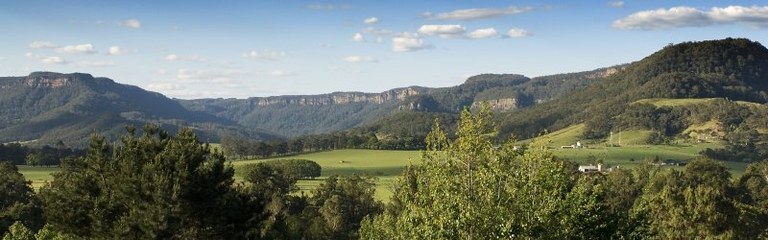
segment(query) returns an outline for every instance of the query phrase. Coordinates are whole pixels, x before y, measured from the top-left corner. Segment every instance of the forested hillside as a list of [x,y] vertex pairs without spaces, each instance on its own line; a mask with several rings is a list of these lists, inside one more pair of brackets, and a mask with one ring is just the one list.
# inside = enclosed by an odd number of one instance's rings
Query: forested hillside
[[[557,130],[574,124],[585,123],[587,127],[584,138],[598,139],[607,136],[610,132],[633,128],[654,130],[665,136],[674,136],[689,126],[710,120],[729,123],[727,118],[736,117],[728,114],[715,114],[709,119],[697,119],[688,107],[675,110],[669,107],[641,110],[645,106],[640,106],[634,103],[642,99],[659,98],[684,99],[689,98],[721,98],[727,101],[738,100],[762,104],[768,100],[768,50],[760,44],[746,39],[725,39],[699,42],[687,42],[669,46],[640,61],[623,66],[622,70],[582,90],[572,92],[560,98],[526,109],[501,115],[498,119],[501,123],[500,129],[503,135],[516,135],[522,138],[532,137],[545,130]],[[649,117],[656,117],[656,120],[669,120],[669,124],[656,122],[654,126],[649,126],[645,123],[626,121],[638,117]],[[748,116],[740,116],[738,123],[747,122]],[[726,125],[733,130],[745,126],[737,125]],[[637,111],[650,111],[656,114],[641,114]],[[729,108],[719,108],[721,112]],[[751,114],[757,117],[763,116]]]
[[108,78],[95,78],[88,74],[77,73],[65,74],[46,72],[36,72],[24,77],[8,77],[0,78],[0,142],[29,141],[33,144],[52,144],[61,141],[69,146],[84,147],[90,134],[97,133],[113,136],[122,131],[128,125],[142,126],[147,123],[154,123],[171,130],[184,126],[194,127],[205,139],[217,140],[220,134],[241,134],[260,139],[272,137],[268,134],[260,134],[256,131],[246,130],[229,120],[202,113],[198,113],[187,110],[178,103],[158,93],[150,92],[134,86],[119,84]]
[[[437,113],[451,115],[455,118],[464,107],[477,107],[480,102],[487,100],[495,111],[511,111],[556,99],[569,93],[583,88],[605,77],[620,71],[621,67],[613,67],[584,72],[563,74],[533,78],[515,74],[482,74],[468,78],[464,83],[456,86],[440,88],[412,87],[394,89],[380,93],[341,92],[321,95],[281,96],[261,98],[177,100],[190,110],[205,112],[237,122],[244,126],[260,128],[291,137],[313,134],[329,133],[358,127],[365,128],[370,125],[391,125],[381,134],[388,135],[401,130],[393,129],[393,126],[403,125],[416,115],[433,116]],[[432,121],[415,123],[428,130]],[[397,116],[406,116],[401,123]],[[424,130],[413,134],[424,135]],[[414,114],[401,114],[404,112],[411,112]],[[381,121],[386,118],[386,122]]]

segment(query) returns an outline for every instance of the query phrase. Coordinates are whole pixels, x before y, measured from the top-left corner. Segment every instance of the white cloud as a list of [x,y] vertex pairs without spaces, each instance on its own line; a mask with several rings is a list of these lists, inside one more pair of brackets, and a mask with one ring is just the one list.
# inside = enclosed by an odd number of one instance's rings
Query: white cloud
[[524,29],[518,28],[513,28],[509,30],[508,29],[507,35],[508,37],[517,38],[527,37],[532,35],[531,33]]
[[366,41],[362,34],[360,33],[355,33],[352,38],[353,41],[360,42],[364,42]]
[[29,52],[25,54],[26,57],[39,61],[40,63],[47,64],[67,64],[70,63],[61,57],[57,56],[42,56],[34,54],[30,52]]
[[33,42],[29,44],[29,48],[39,49],[42,48],[55,48],[59,47],[57,45],[47,41],[33,41]]
[[137,29],[142,27],[142,24],[139,20],[135,19],[128,19],[119,22],[118,25],[129,28]]
[[620,8],[624,7],[624,1],[611,1],[607,3],[608,5],[608,6],[616,8]]
[[167,91],[180,90],[187,89],[183,86],[185,85],[175,83],[167,82],[158,82],[154,83],[151,83],[147,85],[146,84],[146,88],[152,91],[163,92]]
[[83,67],[108,67],[113,66],[116,64],[112,61],[81,61],[76,64]]
[[753,6],[749,7],[739,6],[730,6],[723,8],[714,7],[706,11],[691,7],[682,6],[665,9],[660,9],[637,12],[618,20],[614,21],[612,25],[614,28],[632,30],[649,30],[668,29],[686,27],[700,27],[718,24],[726,24],[745,23],[760,27],[768,27],[768,6]]
[[62,58],[58,56],[49,56],[47,57],[43,57],[39,59],[41,63],[52,64],[67,64],[68,62]]
[[179,69],[177,72],[176,78],[184,83],[228,83],[232,84],[237,82],[236,78],[244,74],[240,71],[228,70],[201,70],[183,69]]
[[393,47],[393,51],[398,52],[409,52],[414,51],[431,48],[432,46],[428,44],[423,41],[418,34],[408,33],[402,33],[392,39]]
[[473,39],[479,39],[495,37],[499,34],[498,33],[494,28],[485,28],[481,29],[478,29],[469,33],[466,37]]
[[287,52],[268,49],[263,49],[265,50],[257,51],[251,51],[243,54],[243,57],[254,59],[273,60],[284,57],[288,54],[285,53]]
[[306,6],[306,8],[316,10],[327,10],[346,9],[353,9],[352,5],[344,4],[335,4],[327,3],[325,4],[310,4]]
[[293,72],[279,69],[275,70],[273,70],[268,72],[267,75],[275,77],[282,77],[296,75]]
[[363,32],[366,33],[378,36],[382,36],[385,37],[394,35],[394,31],[385,29],[381,29],[373,27],[368,27],[363,29]]
[[363,21],[365,24],[369,24],[370,25],[379,23],[381,21],[376,17],[368,17],[370,18],[367,18]]
[[64,54],[93,54],[98,52],[94,47],[92,44],[81,44],[77,45],[74,45],[64,46],[56,49],[57,52]]
[[437,20],[472,20],[493,18],[508,15],[513,15],[522,13],[530,11],[534,8],[530,7],[519,7],[511,6],[506,8],[484,8],[462,9],[455,10],[450,12],[436,13],[426,12],[421,15],[427,18]]
[[768,6],[759,7],[757,6],[748,7],[738,6],[730,6],[723,8],[712,8],[708,14],[715,22],[721,22],[725,23],[740,22],[751,23],[756,24],[760,26],[768,26]]
[[348,56],[342,59],[342,60],[346,62],[353,63],[372,62],[378,62],[378,59],[375,58],[371,56]]
[[196,55],[184,55],[170,54],[165,57],[166,62],[167,61],[184,61],[197,62],[204,61],[207,59],[203,57]]
[[464,34],[466,30],[464,26],[458,25],[422,25],[418,30],[419,33],[427,35],[436,35],[445,38],[453,38],[460,37]]
[[135,50],[123,48],[118,46],[111,46],[109,49],[107,54],[110,55],[123,55],[135,52]]

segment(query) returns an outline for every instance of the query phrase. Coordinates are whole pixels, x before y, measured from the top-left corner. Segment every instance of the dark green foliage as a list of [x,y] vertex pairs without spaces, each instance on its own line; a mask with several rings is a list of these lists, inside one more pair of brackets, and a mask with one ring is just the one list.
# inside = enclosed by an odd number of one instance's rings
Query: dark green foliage
[[302,159],[285,159],[281,160],[271,161],[263,163],[258,163],[261,164],[268,165],[273,168],[278,169],[285,175],[293,179],[313,179],[321,175],[321,166],[315,162],[310,160]]
[[153,126],[146,126],[141,136],[137,136],[134,129],[129,128],[129,134],[121,138],[121,145],[108,146],[102,137],[94,136],[86,158],[68,160],[63,163],[61,171],[54,175],[54,181],[40,190],[44,205],[46,218],[53,231],[90,238],[130,238],[134,239],[175,238],[222,238],[230,235],[233,229],[228,229],[227,202],[230,197],[233,169],[225,164],[223,156],[218,153],[211,153],[207,144],[200,143],[190,129],[182,129],[175,137]]
[[358,230],[363,219],[367,217],[372,217],[381,212],[383,207],[382,203],[374,199],[375,186],[372,179],[355,175],[348,177],[331,176],[314,191],[312,196],[309,200],[313,205],[318,208],[318,212],[324,221],[325,225],[325,233],[328,238],[337,239],[358,239]]
[[372,179],[357,176],[345,177],[332,176],[327,179],[317,188],[312,191],[311,197],[304,195],[290,195],[296,188],[295,184],[296,180],[272,164],[256,164],[248,168],[245,179],[248,184],[238,191],[251,210],[245,211],[250,216],[245,224],[245,237],[255,239],[355,239],[363,217],[375,215],[381,211],[382,204],[373,198],[375,187]]
[[25,180],[23,175],[19,173],[15,165],[7,161],[0,161],[0,235],[6,233],[12,225],[17,225],[35,231],[42,227],[42,212],[40,208],[40,203],[30,186],[28,181]]

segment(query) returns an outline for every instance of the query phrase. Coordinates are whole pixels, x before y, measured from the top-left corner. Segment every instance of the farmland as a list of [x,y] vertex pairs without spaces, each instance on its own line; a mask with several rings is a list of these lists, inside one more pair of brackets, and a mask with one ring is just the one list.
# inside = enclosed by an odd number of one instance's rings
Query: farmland
[[[306,193],[320,184],[325,177],[335,175],[349,175],[358,174],[376,177],[378,182],[376,197],[381,200],[387,200],[392,194],[392,184],[404,167],[411,163],[417,164],[420,160],[420,151],[399,151],[348,149],[303,154],[295,156],[258,160],[236,160],[231,162],[236,172],[235,179],[241,182],[245,165],[266,161],[274,161],[282,159],[307,159],[315,161],[322,166],[322,177],[314,180],[302,180],[298,182],[298,188]],[[623,168],[630,168],[644,163],[644,160],[653,158],[657,156],[663,160],[685,160],[696,156],[699,151],[708,148],[716,148],[721,146],[715,143],[709,143],[689,145],[626,145],[619,147],[608,147],[604,144],[587,145],[585,149],[560,149],[559,144],[564,144],[571,140],[570,133],[560,133],[551,135],[557,144],[550,144],[550,151],[557,156],[571,160],[580,164],[588,164],[599,161],[609,166],[619,166]],[[52,180],[51,173],[56,172],[59,168],[51,167],[33,167],[21,165],[19,169],[32,184],[37,189],[47,181]],[[742,175],[747,164],[733,162],[723,162],[731,171],[734,178]],[[637,135],[643,135],[639,132],[624,132],[625,141],[629,142]]]

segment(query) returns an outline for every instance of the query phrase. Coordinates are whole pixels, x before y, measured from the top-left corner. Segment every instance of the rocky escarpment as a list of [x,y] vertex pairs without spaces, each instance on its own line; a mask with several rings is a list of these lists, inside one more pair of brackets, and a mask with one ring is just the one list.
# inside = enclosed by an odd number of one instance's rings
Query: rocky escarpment
[[489,106],[492,111],[502,111],[513,110],[518,108],[518,100],[515,98],[502,98],[500,99],[489,100],[483,101],[475,101],[471,106],[472,109],[479,109],[481,105],[483,102],[487,102]]
[[[23,84],[29,87],[44,88],[58,88],[66,86],[70,84],[74,75],[57,74],[44,72],[37,72],[31,74],[24,79]],[[87,75],[91,78],[93,76]]]
[[402,88],[394,89],[380,93],[343,92],[327,94],[307,96],[300,95],[294,96],[285,96],[265,97],[261,98],[257,97],[248,99],[255,105],[260,106],[281,105],[320,106],[337,104],[360,103],[366,103],[381,104],[387,102],[402,101],[411,96],[419,95],[424,92],[415,87]]

